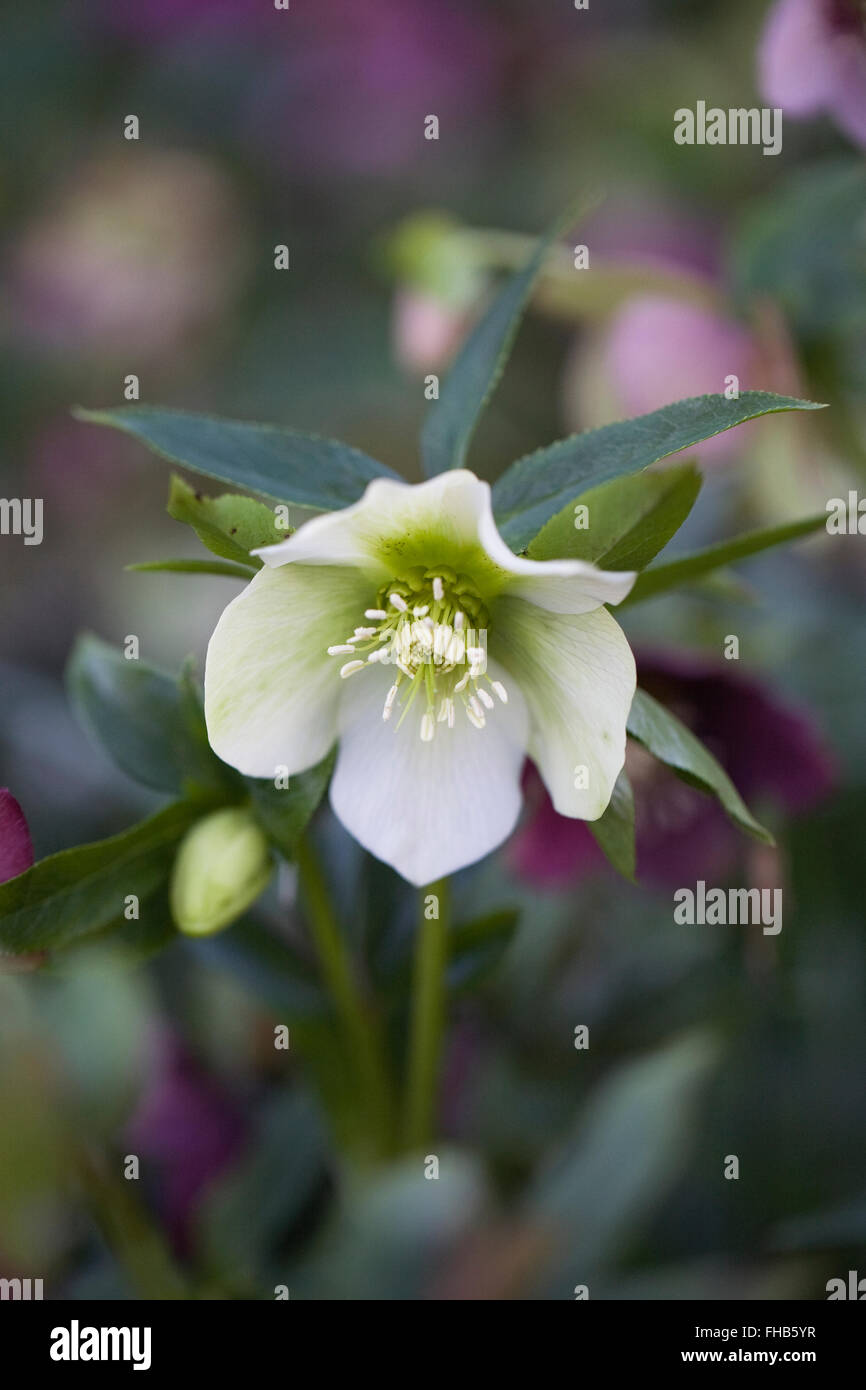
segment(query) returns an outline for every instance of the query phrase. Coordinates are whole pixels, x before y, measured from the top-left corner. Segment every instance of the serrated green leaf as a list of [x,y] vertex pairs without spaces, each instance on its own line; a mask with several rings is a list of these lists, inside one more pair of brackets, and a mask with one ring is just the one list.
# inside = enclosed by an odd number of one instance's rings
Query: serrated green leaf
[[638,472],[654,463],[753,418],[782,411],[824,409],[820,404],[766,392],[748,391],[731,401],[720,393],[685,399],[645,415],[575,435],[519,459],[509,467],[493,488],[494,509],[501,534],[515,551],[523,550],[549,519],[586,489],[625,475]]
[[635,809],[633,792],[625,772],[621,771],[614,787],[610,802],[600,819],[586,822],[588,829],[612,866],[627,880],[634,882],[636,861],[635,840]]
[[221,558],[256,569],[261,567],[263,561],[249,552],[261,546],[280,543],[292,530],[277,527],[275,511],[255,499],[235,494],[225,494],[215,497],[202,495],[176,475],[172,475],[167,510],[174,519],[191,526],[205,546]]
[[[549,521],[529,545],[527,554],[533,559],[572,558],[588,560],[609,571],[642,569],[667,543],[687,518],[700,490],[702,479],[695,463],[686,462],[655,473],[619,478],[583,493]],[[575,525],[577,505],[586,506],[588,525],[579,528]]]
[[277,426],[228,420],[182,411],[145,406],[99,410],[75,409],[74,416],[87,423],[107,425],[133,436],[167,461],[286,503],[317,510],[338,510],[358,500],[369,482],[378,477],[398,477],[389,468],[347,444]]
[[[463,466],[471,439],[481,413],[501,378],[522,316],[549,248],[558,236],[575,224],[580,214],[575,206],[557,221],[546,236],[540,239],[526,266],[506,284],[464,344],[444,383],[438,400],[431,404],[421,430],[421,453],[426,476],[433,476],[443,471]],[[580,212],[585,212],[588,204],[584,203]]]
[[18,877],[0,885],[0,948],[17,953],[58,949],[112,926],[123,915],[125,900],[131,894],[143,901],[165,883],[179,840],[202,811],[189,802],[177,802],[129,830],[105,840],[56,853],[44,859]]
[[710,752],[685,725],[640,687],[636,692],[628,719],[628,733],[690,785],[717,797],[730,819],[746,832],[764,843],[774,844],[773,836],[751,814],[728,775]]
[[701,578],[718,569],[740,560],[811,533],[826,525],[826,513],[811,518],[744,534],[731,540],[718,543],[703,550],[649,569],[639,576],[624,603],[640,602]]
[[278,788],[272,780],[245,778],[244,782],[250,795],[252,808],[261,826],[277,849],[287,858],[292,858],[299,839],[320,802],[330,779],[336,754],[332,750],[319,764],[305,772],[290,776],[288,787]]
[[124,567],[127,572],[151,573],[162,572],[193,574],[207,574],[249,581],[256,573],[252,567],[227,561],[217,561],[199,560],[192,558],[179,558],[169,560],[131,564]]
[[228,796],[241,782],[210,750],[200,706],[188,680],[179,681],[141,660],[126,660],[118,649],[88,633],[77,640],[66,671],[71,699],[84,725],[124,772],[145,785],[174,794],[197,790],[209,794]]

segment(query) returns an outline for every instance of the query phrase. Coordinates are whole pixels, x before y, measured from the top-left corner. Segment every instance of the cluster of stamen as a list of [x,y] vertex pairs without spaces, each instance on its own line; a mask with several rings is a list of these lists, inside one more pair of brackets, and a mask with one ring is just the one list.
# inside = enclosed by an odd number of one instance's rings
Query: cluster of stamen
[[382,718],[389,721],[397,705],[401,709],[398,727],[419,697],[425,705],[420,724],[420,738],[427,743],[434,738],[438,723],[453,729],[458,708],[462,707],[470,723],[479,730],[485,726],[487,713],[495,706],[491,691],[505,704],[508,696],[503,684],[486,676],[487,609],[469,581],[445,566],[432,570],[417,569],[381,588],[373,606],[364,612],[365,621],[345,642],[328,648],[329,656],[352,656],[339,670],[345,680],[371,664],[395,665],[397,675],[386,696]]

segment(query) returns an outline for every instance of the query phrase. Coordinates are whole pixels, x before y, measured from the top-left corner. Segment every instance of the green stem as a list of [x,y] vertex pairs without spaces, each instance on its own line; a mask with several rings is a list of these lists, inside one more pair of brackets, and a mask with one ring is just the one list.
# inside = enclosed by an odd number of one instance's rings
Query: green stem
[[334,1006],[357,1069],[365,1115],[369,1146],[374,1156],[381,1157],[393,1150],[395,1120],[391,1085],[379,1021],[359,988],[319,862],[308,840],[304,836],[297,847],[296,856],[311,932]]
[[[445,1012],[445,972],[448,937],[448,881],[443,879],[422,892],[422,907],[417,936],[413,978],[413,1000],[404,1110],[404,1136],[407,1147],[412,1150],[426,1149],[433,1137]],[[426,905],[431,895],[437,899],[437,916],[427,918]]]

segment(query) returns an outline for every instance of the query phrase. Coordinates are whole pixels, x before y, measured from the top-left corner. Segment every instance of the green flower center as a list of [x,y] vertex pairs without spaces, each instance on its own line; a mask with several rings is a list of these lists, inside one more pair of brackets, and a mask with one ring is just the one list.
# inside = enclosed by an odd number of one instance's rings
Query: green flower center
[[432,741],[439,723],[453,729],[458,709],[462,707],[470,723],[479,730],[485,726],[487,712],[494,708],[493,691],[504,704],[508,699],[504,685],[486,676],[488,611],[469,578],[441,565],[437,570],[414,569],[381,587],[373,606],[365,611],[365,620],[344,643],[328,648],[329,655],[351,655],[352,659],[344,663],[339,673],[344,680],[372,664],[394,665],[397,673],[384,702],[383,720],[390,719],[396,704],[402,709],[397,728],[418,698],[425,706],[420,725],[421,740]]

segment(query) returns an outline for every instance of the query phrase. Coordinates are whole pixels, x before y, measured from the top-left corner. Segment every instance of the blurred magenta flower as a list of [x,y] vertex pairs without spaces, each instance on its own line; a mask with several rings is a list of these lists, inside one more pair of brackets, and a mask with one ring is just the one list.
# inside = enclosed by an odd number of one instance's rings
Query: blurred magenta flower
[[778,0],[770,11],[758,51],[759,86],[768,103],[782,108],[786,116],[807,117],[826,112],[851,139],[866,146],[866,12],[860,0]]
[[[30,868],[35,861],[30,833],[24,814],[17,800],[7,788],[0,788],[0,884],[15,878]],[[34,952],[18,955],[7,954],[5,950],[0,950],[0,973],[25,973],[36,969],[46,960],[46,952]]]
[[184,152],[134,149],[134,158],[111,155],[93,159],[50,193],[45,207],[23,230],[9,252],[4,269],[4,290],[11,322],[19,337],[49,351],[73,350],[109,358],[123,352],[135,364],[180,346],[223,318],[241,284],[246,264],[243,223],[230,186],[217,166],[199,156]]
[[27,823],[19,803],[7,788],[0,788],[0,883],[16,877],[30,867],[34,861],[33,848]]
[[273,0],[149,0],[143,4],[117,4],[112,0],[99,0],[95,8],[90,0],[87,17],[123,37],[135,41],[151,41],[177,37],[203,28],[230,29],[234,37],[264,26],[272,17],[278,21],[282,16],[274,10]]
[[[639,684],[670,707],[715,754],[749,804],[774,803],[791,815],[808,809],[828,792],[834,781],[834,762],[817,729],[805,714],[780,701],[772,690],[750,677],[740,675],[729,663],[681,653],[646,653],[637,657]],[[631,740],[625,760],[636,801],[637,876],[644,883],[675,887],[697,876],[709,879],[723,875],[735,865],[742,849],[742,837],[713,799],[688,786]],[[528,815],[510,844],[510,861],[518,874],[536,884],[554,886],[574,882],[604,866],[605,860],[585,824],[560,817],[553,808],[532,766],[526,768]]]
[[361,176],[382,175],[416,166],[428,155],[435,160],[438,144],[424,140],[425,117],[436,115],[453,151],[463,141],[477,142],[483,135],[485,118],[495,116],[512,47],[490,9],[471,8],[445,0],[432,7],[423,0],[317,0],[281,18],[286,50],[281,50],[278,26],[273,29],[276,60],[263,75],[248,121],[250,132],[269,155],[318,177],[339,172]]
[[207,1073],[175,1036],[166,1033],[156,1038],[151,1070],[144,1091],[125,1132],[125,1139],[137,1154],[157,1166],[163,1218],[175,1247],[182,1253],[189,1249],[198,1205],[211,1183],[238,1157],[244,1146],[246,1129],[240,1107],[221,1084]]

